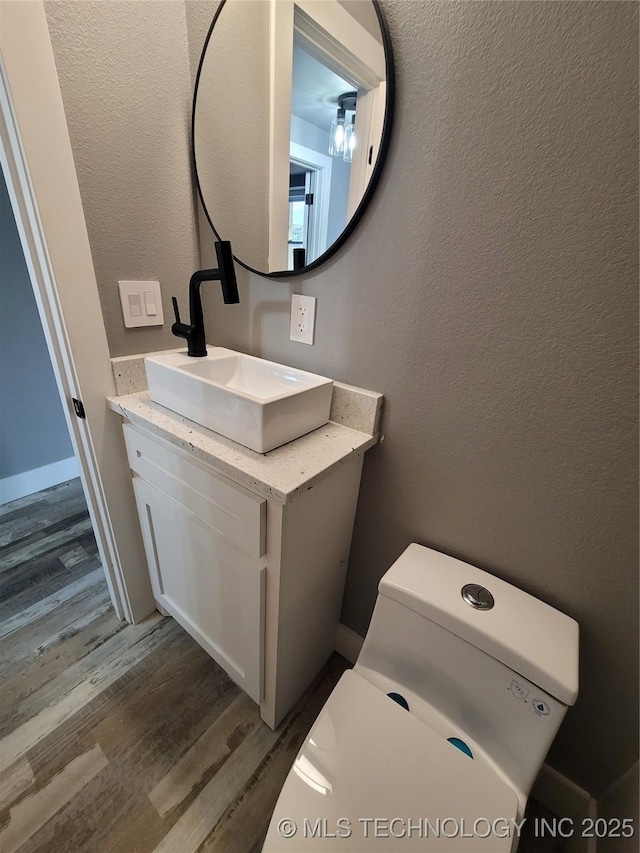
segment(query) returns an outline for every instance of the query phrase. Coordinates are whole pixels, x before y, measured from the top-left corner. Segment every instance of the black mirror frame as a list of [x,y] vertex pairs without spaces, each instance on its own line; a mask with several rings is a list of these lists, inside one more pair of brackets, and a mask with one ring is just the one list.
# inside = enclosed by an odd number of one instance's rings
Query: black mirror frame
[[[385,57],[386,86],[385,111],[380,146],[373,171],[367,187],[357,208],[339,237],[325,252],[312,262],[297,270],[289,270],[270,272],[264,272],[251,267],[234,255],[235,261],[248,271],[271,279],[295,277],[316,269],[330,258],[340,249],[356,228],[373,196],[381,175],[390,144],[395,104],[395,75],[391,40],[389,30],[378,0],[372,0],[381,32]],[[191,158],[199,199],[208,222],[217,240],[224,239],[216,230],[204,200],[195,157],[195,111],[201,72],[208,45],[216,23],[227,1],[221,0],[208,31],[203,47],[198,66],[193,95],[191,119]]]

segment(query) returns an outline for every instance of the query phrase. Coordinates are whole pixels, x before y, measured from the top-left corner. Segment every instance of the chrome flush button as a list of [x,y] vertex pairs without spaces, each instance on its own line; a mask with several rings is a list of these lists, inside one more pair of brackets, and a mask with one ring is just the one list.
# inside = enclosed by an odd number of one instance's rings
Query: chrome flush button
[[494,605],[494,599],[491,593],[485,588],[477,584],[468,584],[462,587],[461,593],[464,601],[475,609],[484,610],[490,610]]

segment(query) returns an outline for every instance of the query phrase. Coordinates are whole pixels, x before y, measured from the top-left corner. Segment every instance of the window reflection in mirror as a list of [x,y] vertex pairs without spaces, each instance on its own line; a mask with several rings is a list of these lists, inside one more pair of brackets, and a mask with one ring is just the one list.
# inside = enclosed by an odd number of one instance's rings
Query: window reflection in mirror
[[208,217],[219,238],[231,240],[239,263],[265,275],[294,270],[294,249],[304,249],[306,266],[323,257],[341,238],[359,206],[377,166],[387,105],[387,75],[382,33],[373,3],[347,0],[226,0],[213,23],[203,55],[196,85],[193,122],[193,146],[200,195]]

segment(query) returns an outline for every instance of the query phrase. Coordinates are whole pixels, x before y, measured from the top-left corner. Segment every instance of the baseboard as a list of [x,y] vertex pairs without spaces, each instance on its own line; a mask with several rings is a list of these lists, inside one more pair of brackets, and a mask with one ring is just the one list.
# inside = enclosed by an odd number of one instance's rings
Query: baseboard
[[531,794],[534,798],[557,816],[568,817],[574,819],[589,816],[589,805],[592,799],[589,793],[584,790],[550,766],[544,764],[533,786]]
[[0,479],[0,505],[10,502],[58,484],[79,476],[79,469],[77,459],[73,456],[62,460],[8,477]]
[[335,647],[336,651],[352,664],[355,664],[365,639],[340,622],[337,630]]
[[544,764],[532,788],[531,796],[559,818],[571,818],[573,826],[577,828],[574,836],[570,839],[568,847],[569,853],[596,853],[596,838],[584,838],[578,830],[586,817],[594,819],[597,815],[597,803],[589,793],[548,765]]

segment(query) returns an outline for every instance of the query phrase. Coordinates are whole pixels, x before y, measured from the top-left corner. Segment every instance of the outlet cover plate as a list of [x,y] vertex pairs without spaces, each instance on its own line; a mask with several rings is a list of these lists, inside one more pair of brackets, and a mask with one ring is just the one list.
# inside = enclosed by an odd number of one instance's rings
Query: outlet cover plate
[[314,344],[315,325],[316,297],[314,297],[297,294],[292,294],[291,303],[290,340],[310,345]]

